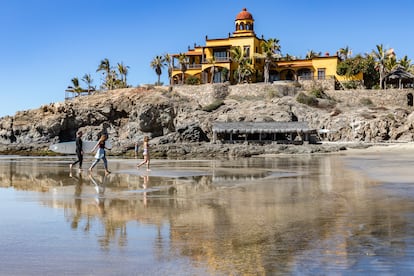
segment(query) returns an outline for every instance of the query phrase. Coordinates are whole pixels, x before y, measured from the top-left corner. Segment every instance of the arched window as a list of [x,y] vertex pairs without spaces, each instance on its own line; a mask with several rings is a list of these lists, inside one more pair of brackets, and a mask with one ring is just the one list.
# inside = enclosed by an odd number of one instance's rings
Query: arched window
[[243,22],[240,24],[240,30],[245,30],[245,26]]

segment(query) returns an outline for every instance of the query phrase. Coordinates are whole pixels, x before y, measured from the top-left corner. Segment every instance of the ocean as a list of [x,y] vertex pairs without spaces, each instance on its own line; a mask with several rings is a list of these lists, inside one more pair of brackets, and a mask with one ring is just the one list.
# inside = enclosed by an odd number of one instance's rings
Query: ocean
[[[313,155],[280,155],[231,160],[151,160],[151,171],[134,167],[140,160],[109,157],[109,169],[113,172],[105,177],[102,163],[98,163],[91,175],[87,171],[69,170],[69,163],[75,160],[75,156],[43,157],[0,156],[0,275],[276,275],[326,275],[363,274],[402,275],[414,273],[414,170],[410,152],[387,153],[363,151]],[[91,163],[92,158],[84,161],[85,170]]]

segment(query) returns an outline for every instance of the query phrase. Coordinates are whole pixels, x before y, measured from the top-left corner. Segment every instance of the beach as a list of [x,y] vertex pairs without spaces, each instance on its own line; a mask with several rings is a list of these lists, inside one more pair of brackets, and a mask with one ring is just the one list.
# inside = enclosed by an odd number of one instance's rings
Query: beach
[[414,194],[412,165],[413,143],[343,150],[335,153],[261,156],[229,160],[209,159],[185,160],[153,160],[150,172],[135,169],[135,159],[108,158],[112,173],[106,178],[99,164],[92,176],[74,170],[70,176],[68,164],[75,157],[38,157],[4,156],[0,157],[0,214],[2,221],[0,240],[3,249],[0,258],[0,274],[21,274],[112,275],[116,274],[153,275],[253,275],[375,274],[400,275],[414,273],[413,258]]

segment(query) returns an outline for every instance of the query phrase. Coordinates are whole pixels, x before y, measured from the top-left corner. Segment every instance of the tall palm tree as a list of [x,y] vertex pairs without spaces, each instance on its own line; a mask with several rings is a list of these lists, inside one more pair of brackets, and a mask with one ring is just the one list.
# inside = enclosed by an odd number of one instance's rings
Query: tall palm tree
[[211,79],[210,81],[211,85],[214,81],[214,77],[216,70],[215,66],[216,60],[214,56],[213,56],[207,60],[208,63],[213,65],[210,68]]
[[121,84],[122,88],[124,88],[128,87],[127,82],[127,77],[129,66],[124,65],[122,61],[121,63],[117,63],[118,71],[121,76]]
[[67,87],[66,91],[68,92],[77,93],[79,95],[81,95],[79,94],[85,90],[80,86],[78,77],[75,77],[71,79],[72,85]]
[[387,69],[386,65],[388,60],[389,59],[394,56],[395,56],[395,54],[392,48],[387,50],[385,50],[383,44],[378,44],[380,45],[376,45],[376,51],[374,50],[372,51],[372,55],[374,58],[376,62],[376,66],[379,72],[379,77],[380,75],[379,81],[379,85],[382,90],[383,88],[383,82],[386,72],[387,74]]
[[272,38],[273,39],[266,40],[261,42],[262,53],[256,53],[254,57],[265,60],[264,61],[264,82],[267,83],[269,82],[269,73],[270,65],[275,63],[273,62],[281,57],[280,52],[281,47],[280,47],[278,39]]
[[109,60],[106,58],[100,61],[102,62],[100,63],[96,72],[103,71],[103,73],[105,77],[105,81],[103,85],[101,86],[108,88],[106,89],[111,90],[113,87],[113,76],[112,68],[111,68]]
[[243,48],[239,46],[235,46],[230,49],[230,54],[232,62],[234,62],[238,64],[237,68],[235,72],[235,77],[237,77],[237,82],[238,84],[245,80],[249,77],[254,73],[254,69],[252,65],[252,59],[245,56],[245,54]]
[[340,48],[338,51],[339,57],[341,60],[345,60],[351,57],[352,53],[352,51],[349,47],[349,46],[344,47],[346,48]]
[[164,60],[168,67],[168,71],[169,85],[172,85],[172,76],[173,66],[172,62],[173,60],[171,56],[171,55],[168,54],[168,53],[164,55]]
[[179,59],[179,63],[181,68],[182,76],[181,84],[184,84],[185,73],[187,70],[187,66],[188,62],[187,57],[184,53],[180,53],[178,59]]
[[306,59],[311,59],[316,57],[320,57],[322,53],[320,52],[316,52],[312,50],[311,50],[309,51],[308,51],[306,55]]
[[398,61],[398,64],[404,68],[404,70],[409,71],[410,71],[410,67],[412,67],[411,60],[407,58],[409,57],[406,55]]
[[82,78],[81,80],[86,83],[88,88],[87,89],[88,95],[90,95],[91,91],[93,91],[96,89],[92,86],[93,80],[90,74],[85,74]]
[[160,77],[162,73],[162,68],[163,68],[165,64],[165,60],[163,56],[158,56],[158,55],[151,61],[150,65],[155,71],[158,77],[157,85],[160,85]]
[[230,53],[231,59],[233,62],[237,63],[237,68],[235,72],[237,75],[237,82],[238,84],[241,83],[241,79],[242,75],[241,73],[243,64],[245,62],[245,58],[243,48],[239,46],[235,46],[230,49]]

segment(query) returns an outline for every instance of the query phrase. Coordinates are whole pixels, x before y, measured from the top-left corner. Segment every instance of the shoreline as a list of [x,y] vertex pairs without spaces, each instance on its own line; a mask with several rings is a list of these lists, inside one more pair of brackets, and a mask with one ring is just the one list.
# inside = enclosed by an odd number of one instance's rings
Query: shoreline
[[[263,145],[253,144],[227,144],[195,143],[181,143],[159,144],[154,144],[151,150],[152,158],[161,159],[159,158],[172,159],[211,158],[242,158],[258,156],[270,156],[287,155],[308,154],[345,153],[367,153],[396,151],[399,152],[414,152],[414,142],[377,143],[367,142],[336,142],[322,141],[317,144],[292,145],[288,144],[267,144]],[[7,155],[34,156],[67,156],[64,154],[55,153],[43,147],[29,149],[21,148],[14,148],[9,145],[3,145],[0,149],[0,155]],[[118,151],[114,150],[108,153],[108,156],[133,157],[133,150],[128,149]]]

